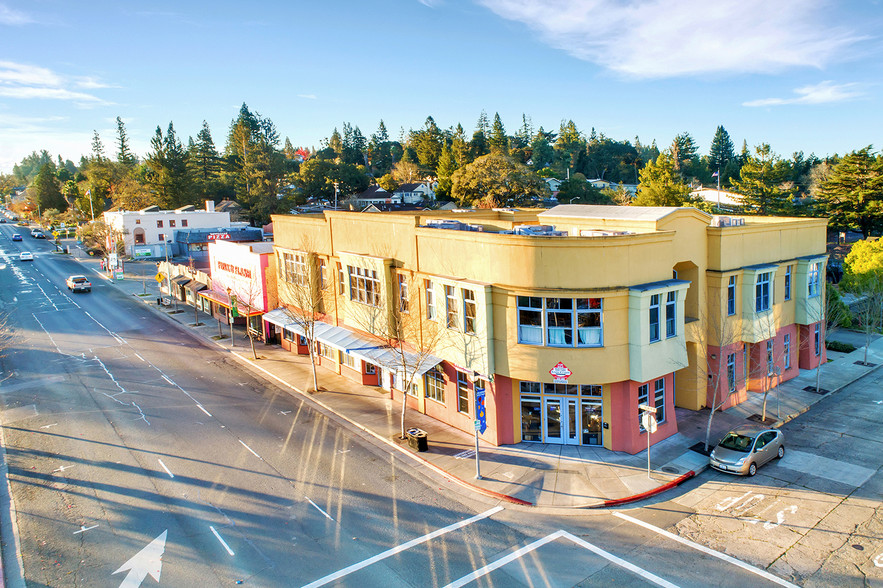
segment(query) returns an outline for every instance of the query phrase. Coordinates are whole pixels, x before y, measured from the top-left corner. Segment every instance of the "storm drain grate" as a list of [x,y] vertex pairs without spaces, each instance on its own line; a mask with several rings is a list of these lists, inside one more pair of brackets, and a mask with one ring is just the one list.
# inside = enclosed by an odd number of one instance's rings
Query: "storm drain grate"
[[672,474],[678,474],[679,472],[680,471],[676,468],[671,466],[663,466],[661,469],[662,472]]

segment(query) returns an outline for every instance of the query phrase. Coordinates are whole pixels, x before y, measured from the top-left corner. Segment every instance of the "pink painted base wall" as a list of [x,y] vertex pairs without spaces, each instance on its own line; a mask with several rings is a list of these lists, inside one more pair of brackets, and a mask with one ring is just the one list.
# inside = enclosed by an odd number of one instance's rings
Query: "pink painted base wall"
[[[610,420],[611,450],[635,454],[647,448],[647,433],[640,431],[639,425],[638,394],[638,387],[643,383],[630,381],[616,383],[611,385],[611,413]],[[659,424],[656,432],[650,436],[650,446],[678,433],[674,404],[673,374],[664,375],[666,389],[665,404],[665,421]],[[652,383],[656,380],[649,382],[650,386],[651,404],[654,387]]]

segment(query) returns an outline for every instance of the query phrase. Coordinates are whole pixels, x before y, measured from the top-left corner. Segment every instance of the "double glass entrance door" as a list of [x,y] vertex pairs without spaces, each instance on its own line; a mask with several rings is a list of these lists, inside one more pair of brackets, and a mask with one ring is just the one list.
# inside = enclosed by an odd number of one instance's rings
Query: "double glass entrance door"
[[543,414],[543,423],[545,442],[550,443],[596,445],[602,445],[602,407],[600,401],[581,400],[577,398],[546,396],[543,400],[544,407]]

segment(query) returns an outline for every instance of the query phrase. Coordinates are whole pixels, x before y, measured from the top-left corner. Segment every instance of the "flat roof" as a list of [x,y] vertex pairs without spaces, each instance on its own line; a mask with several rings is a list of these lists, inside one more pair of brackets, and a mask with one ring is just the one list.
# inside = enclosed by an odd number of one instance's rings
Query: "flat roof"
[[652,207],[605,205],[561,204],[538,214],[537,217],[562,217],[640,221],[657,221],[675,212],[690,207]]

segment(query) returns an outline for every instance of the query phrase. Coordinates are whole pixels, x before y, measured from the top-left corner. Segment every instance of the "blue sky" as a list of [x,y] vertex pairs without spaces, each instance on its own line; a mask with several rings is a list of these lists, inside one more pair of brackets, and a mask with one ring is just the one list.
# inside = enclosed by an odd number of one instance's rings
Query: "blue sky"
[[123,117],[135,152],[145,156],[155,128],[173,122],[183,143],[207,121],[217,145],[223,149],[228,128],[242,103],[273,121],[295,146],[316,146],[346,120],[370,136],[383,118],[392,136],[422,125],[430,114],[442,128],[461,123],[470,135],[482,110],[499,113],[510,134],[520,126],[523,113],[548,130],[571,118],[586,133],[593,127],[611,137],[667,146],[677,133],[689,131],[705,153],[717,125],[724,125],[737,147],[767,142],[784,157],[798,150],[823,156],[881,143],[881,26],[883,7],[879,1],[751,0],[361,0],[294,1],[156,0],[147,4],[114,0],[0,0],[0,171],[7,172],[29,152],[42,149],[75,161],[89,152],[93,129],[98,131],[112,156],[116,116]]

